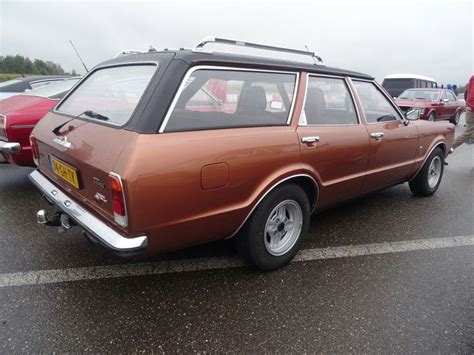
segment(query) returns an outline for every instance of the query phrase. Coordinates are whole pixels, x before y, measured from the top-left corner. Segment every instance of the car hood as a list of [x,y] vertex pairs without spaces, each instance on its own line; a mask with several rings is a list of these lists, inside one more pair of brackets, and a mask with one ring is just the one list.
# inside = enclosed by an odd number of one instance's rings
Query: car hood
[[44,100],[50,101],[48,99],[43,97],[28,95],[16,95],[0,101],[0,114],[5,114],[20,110],[24,111],[29,109],[31,106],[35,106],[38,103]]
[[396,99],[395,101],[398,106],[420,107],[424,107],[431,106],[434,102],[435,101],[429,100],[420,100],[402,99]]

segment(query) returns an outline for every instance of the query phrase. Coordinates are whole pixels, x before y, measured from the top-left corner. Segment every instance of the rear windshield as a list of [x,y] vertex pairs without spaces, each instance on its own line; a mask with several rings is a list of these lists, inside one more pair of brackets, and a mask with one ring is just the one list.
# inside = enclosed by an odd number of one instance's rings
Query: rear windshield
[[153,75],[156,69],[156,65],[128,65],[124,66],[110,67],[97,70],[87,77],[60,105],[57,110],[60,112],[76,116],[86,111],[92,111],[108,118],[107,123],[120,126],[126,123],[130,118]]
[[398,98],[401,99],[410,99],[429,100],[438,100],[439,94],[439,92],[435,90],[405,90],[404,92],[400,94]]
[[73,78],[75,79],[70,79],[57,82],[38,88],[30,90],[21,95],[37,96],[49,98],[60,98],[64,96],[79,80],[79,78]]

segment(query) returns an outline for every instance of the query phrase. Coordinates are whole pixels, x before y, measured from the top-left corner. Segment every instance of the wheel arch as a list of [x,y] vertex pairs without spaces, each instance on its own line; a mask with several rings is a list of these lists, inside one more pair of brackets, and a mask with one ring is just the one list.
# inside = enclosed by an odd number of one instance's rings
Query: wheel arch
[[240,231],[254,211],[267,195],[276,188],[281,185],[290,183],[294,183],[301,187],[308,197],[310,204],[310,208],[311,214],[316,207],[319,197],[320,192],[320,188],[316,178],[307,173],[295,173],[295,174],[280,178],[264,191],[259,198],[253,205],[253,206],[243,221],[239,226],[235,232],[226,239],[232,238]]
[[424,157],[422,162],[419,167],[413,175],[409,180],[410,181],[411,181],[416,178],[416,177],[421,170],[425,164],[427,160],[434,150],[439,147],[442,149],[445,158],[447,155],[447,145],[445,141],[438,141],[432,145],[425,157]]

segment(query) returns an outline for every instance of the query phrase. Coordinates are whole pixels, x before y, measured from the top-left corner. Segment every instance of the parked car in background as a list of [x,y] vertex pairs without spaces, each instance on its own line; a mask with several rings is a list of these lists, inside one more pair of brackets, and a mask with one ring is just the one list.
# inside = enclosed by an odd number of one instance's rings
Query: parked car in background
[[416,74],[392,74],[386,76],[383,81],[382,85],[387,92],[394,98],[398,97],[404,90],[411,88],[437,88],[438,86],[436,80],[428,77]]
[[432,121],[447,120],[456,125],[459,123],[460,117],[466,106],[465,101],[457,98],[452,91],[445,89],[408,89],[401,93],[395,101],[402,111],[407,112],[411,110],[417,110],[421,119]]
[[22,166],[34,166],[29,137],[34,127],[43,116],[58,103],[61,98],[81,79],[77,77],[71,78],[32,90],[24,94],[20,94],[0,101],[0,155],[8,162]]
[[[157,253],[235,236],[238,251],[250,262],[264,270],[275,269],[289,262],[298,251],[308,230],[312,212],[361,195],[407,181],[414,194],[428,196],[434,194],[441,182],[445,159],[453,142],[454,126],[448,123],[433,124],[422,120],[409,120],[371,76],[318,64],[320,59],[313,53],[222,39],[207,39],[193,50],[161,51],[118,57],[95,67],[36,127],[31,136],[38,168],[29,177],[47,200],[58,208],[55,216],[48,216],[43,209],[37,212],[37,223],[68,229],[79,224],[87,237],[120,254]],[[199,51],[206,43],[246,46],[307,56],[308,63],[227,53]]]
[[2,100],[15,95],[21,93],[60,81],[65,80],[71,78],[71,76],[63,75],[41,75],[37,76],[32,76],[22,77],[6,81],[0,83],[0,100]]

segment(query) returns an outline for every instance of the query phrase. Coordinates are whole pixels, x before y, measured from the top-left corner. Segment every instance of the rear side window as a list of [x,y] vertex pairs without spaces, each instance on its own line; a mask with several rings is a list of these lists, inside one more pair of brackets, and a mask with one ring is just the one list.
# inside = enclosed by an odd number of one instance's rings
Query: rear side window
[[369,82],[353,81],[359,98],[364,110],[367,123],[379,123],[396,120],[400,118],[398,113],[389,101],[373,83]]
[[300,119],[300,124],[303,125],[307,124],[310,125],[327,124],[331,125],[344,124],[358,124],[358,121],[353,101],[349,91],[343,79],[316,77],[309,77],[305,102],[304,113]]
[[156,69],[156,65],[129,65],[125,66],[110,67],[97,70],[87,77],[60,105],[57,110],[61,112],[75,116],[89,110],[102,115],[108,117],[107,123],[115,125],[123,125],[129,120],[153,75]]
[[296,85],[297,75],[290,73],[248,71],[242,70],[212,69],[199,69],[192,72],[183,84],[179,96],[175,99],[174,106],[165,119],[163,127],[160,131],[170,132],[258,126],[287,125],[292,105]]

